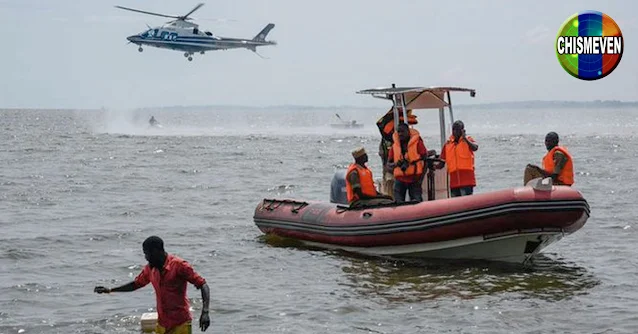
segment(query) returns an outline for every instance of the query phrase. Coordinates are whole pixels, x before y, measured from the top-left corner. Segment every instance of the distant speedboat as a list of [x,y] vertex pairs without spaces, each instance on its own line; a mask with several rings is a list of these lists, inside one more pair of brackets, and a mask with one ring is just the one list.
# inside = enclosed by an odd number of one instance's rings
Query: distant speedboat
[[345,121],[337,114],[335,114],[340,121],[341,119],[341,123],[336,123],[330,124],[331,127],[336,128],[345,129],[362,128],[364,125],[361,123],[357,123],[357,120]]
[[360,123],[356,123],[356,121],[352,121],[351,123],[350,123],[330,124],[331,127],[336,128],[347,129],[358,128],[362,128],[364,125]]

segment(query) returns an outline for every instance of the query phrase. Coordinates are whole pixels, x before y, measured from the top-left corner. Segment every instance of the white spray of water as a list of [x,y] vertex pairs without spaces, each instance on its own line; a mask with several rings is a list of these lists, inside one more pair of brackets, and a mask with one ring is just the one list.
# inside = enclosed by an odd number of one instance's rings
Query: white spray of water
[[[115,109],[102,109],[101,111],[91,114],[87,119],[91,132],[99,134],[113,134],[139,136],[246,136],[253,135],[276,136],[289,136],[312,135],[321,136],[330,135],[363,136],[378,135],[378,129],[374,123],[368,123],[364,128],[350,129],[333,128],[328,123],[320,124],[315,121],[309,121],[307,114],[300,114],[291,119],[276,117],[259,112],[228,114],[221,112],[202,112],[198,113],[180,112],[155,112]],[[160,123],[161,127],[154,127],[149,124],[149,119],[151,115]]]
[[[298,110],[291,108],[268,108],[260,109],[219,107],[208,110],[193,111],[186,108],[182,109],[150,111],[107,109],[89,114],[88,123],[93,133],[120,134],[138,136],[248,136],[252,135],[275,136],[336,136],[379,137],[379,131],[375,123],[384,112],[383,110],[355,109],[337,111],[346,119],[355,119],[365,127],[358,129],[346,129],[332,128],[330,124],[338,123],[333,110],[327,108],[314,110]],[[549,131],[556,131],[563,135],[587,135],[614,134],[630,132],[635,128],[638,111],[576,110],[563,109],[559,110],[496,110],[492,111],[480,110],[455,110],[455,119],[463,119],[468,134],[477,136],[494,135],[544,135]],[[429,136],[439,138],[438,112],[425,111],[418,113],[419,124],[415,126],[424,137]],[[151,114],[160,122],[162,128],[151,127],[148,122]],[[451,128],[450,120],[446,116],[446,129],[448,136]]]

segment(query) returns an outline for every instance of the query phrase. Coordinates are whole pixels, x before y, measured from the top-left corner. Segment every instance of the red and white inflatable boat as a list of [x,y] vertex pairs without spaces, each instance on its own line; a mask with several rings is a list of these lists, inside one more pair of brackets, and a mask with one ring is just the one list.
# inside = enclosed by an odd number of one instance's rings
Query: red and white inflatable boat
[[[446,171],[437,170],[437,178],[444,183],[429,181],[428,200],[420,203],[387,204],[360,208],[352,208],[334,203],[303,201],[288,199],[264,199],[257,207],[254,214],[254,222],[263,233],[298,240],[308,245],[328,249],[337,249],[369,255],[386,256],[455,259],[475,259],[524,263],[549,245],[580,229],[589,218],[590,210],[587,202],[579,191],[571,187],[552,185],[551,178],[531,180],[526,186],[459,197],[450,198]],[[377,89],[391,96],[405,92],[421,94],[430,93],[445,104],[438,108],[450,107],[450,117],[453,121],[449,90],[469,90],[460,88],[402,88]],[[433,96],[426,96],[419,101],[420,95],[412,95],[413,108],[431,106],[433,102],[424,100]],[[446,142],[445,129],[442,121],[442,143]],[[392,96],[393,103],[406,99]],[[444,101],[447,92],[448,102]]]
[[566,186],[551,186],[551,190],[538,190],[529,186],[461,197],[422,202],[416,204],[388,205],[362,209],[354,209],[329,203],[264,199],[255,210],[254,221],[262,232],[299,240],[309,245],[330,249],[338,249],[370,255],[463,259],[479,259],[522,263],[548,245],[581,228],[589,217],[589,206],[578,191]]

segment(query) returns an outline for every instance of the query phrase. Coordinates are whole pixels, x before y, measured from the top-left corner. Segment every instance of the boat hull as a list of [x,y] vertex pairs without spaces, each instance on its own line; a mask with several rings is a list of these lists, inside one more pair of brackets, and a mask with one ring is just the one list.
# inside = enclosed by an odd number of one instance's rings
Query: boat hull
[[530,187],[523,187],[454,198],[423,202],[415,204],[393,205],[356,209],[351,209],[328,203],[265,199],[255,210],[254,221],[263,233],[299,240],[309,245],[329,249],[338,249],[370,255],[379,255],[453,259],[477,259],[513,262],[523,262],[549,245],[580,229],[589,217],[589,206],[578,190],[563,186],[554,186],[548,191],[540,191]]
[[374,256],[416,258],[483,260],[518,263],[524,263],[550,245],[562,239],[565,234],[561,231],[543,231],[539,232],[525,231],[511,231],[510,235],[496,237],[482,236],[472,237],[448,241],[405,245],[373,247],[351,247],[339,245],[325,244],[301,240],[306,246],[328,249],[340,250]]

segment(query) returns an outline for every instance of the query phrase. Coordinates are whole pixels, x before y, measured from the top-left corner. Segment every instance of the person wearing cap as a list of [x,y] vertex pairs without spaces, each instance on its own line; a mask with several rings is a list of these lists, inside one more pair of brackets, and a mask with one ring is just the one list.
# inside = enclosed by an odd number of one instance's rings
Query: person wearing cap
[[376,204],[378,199],[386,200],[391,199],[377,191],[374,182],[372,171],[365,165],[368,161],[368,156],[364,148],[357,148],[352,153],[355,162],[350,165],[346,173],[346,183],[347,199],[351,206],[357,206],[365,204],[372,204],[372,199]]
[[524,179],[524,184],[527,184],[531,179],[539,177],[551,177],[554,184],[570,186],[574,184],[574,174],[573,161],[572,157],[565,147],[559,145],[559,135],[555,132],[549,132],[545,138],[545,145],[548,152],[542,159],[542,168],[534,165],[528,164],[526,168]]
[[388,168],[392,169],[395,180],[393,189],[394,195],[394,200],[398,203],[405,203],[406,193],[409,193],[411,201],[423,202],[422,191],[423,193],[422,184],[425,173],[425,166],[424,159],[428,156],[428,151],[419,133],[416,129],[410,128],[408,124],[404,123],[400,123],[397,130],[393,135],[393,144],[388,154]]
[[454,197],[469,195],[473,194],[473,189],[476,185],[475,171],[474,152],[478,150],[478,145],[474,139],[470,136],[466,136],[464,124],[460,119],[453,123],[452,129],[452,133],[442,150],[440,158],[446,162],[448,175],[449,175],[451,196]]

